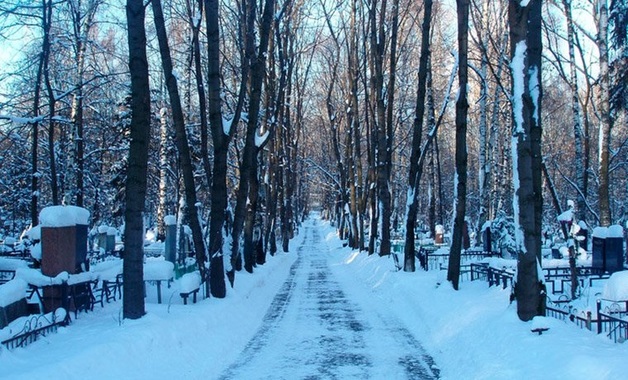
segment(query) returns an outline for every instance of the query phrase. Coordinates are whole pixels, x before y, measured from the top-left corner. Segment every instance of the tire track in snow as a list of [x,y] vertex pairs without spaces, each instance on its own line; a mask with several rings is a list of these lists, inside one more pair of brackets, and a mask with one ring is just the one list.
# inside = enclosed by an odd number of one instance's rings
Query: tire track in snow
[[377,379],[384,378],[437,379],[439,375],[433,361],[413,335],[396,320],[382,316],[380,311],[367,315],[361,307],[347,297],[340,283],[334,278],[327,261],[330,250],[319,234],[319,230],[314,221],[314,225],[306,225],[302,232],[307,235],[297,251],[298,257],[292,266],[286,281],[273,300],[263,320],[262,325],[235,362],[230,365],[219,379]]

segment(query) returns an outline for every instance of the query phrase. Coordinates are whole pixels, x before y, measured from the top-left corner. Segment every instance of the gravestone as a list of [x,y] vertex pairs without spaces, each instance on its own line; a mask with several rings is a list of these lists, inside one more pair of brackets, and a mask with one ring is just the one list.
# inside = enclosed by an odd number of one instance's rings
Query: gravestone
[[175,263],[177,258],[176,245],[176,217],[172,215],[168,215],[164,218],[165,230],[165,259],[170,262]]
[[[75,206],[52,206],[44,208],[40,213],[41,237],[42,252],[41,269],[43,276],[55,277],[63,272],[74,274],[84,271],[87,265],[87,243],[88,221],[90,214],[86,209]],[[63,304],[67,294],[67,286],[45,286],[43,295],[45,312],[55,311],[59,306],[68,307]]]
[[592,267],[599,270],[606,271],[606,240],[608,233],[608,227],[597,227],[593,230],[592,237]]
[[486,252],[492,252],[492,238],[491,233],[490,224],[487,223],[482,233],[483,234],[482,238],[483,244],[483,250]]
[[623,228],[619,225],[615,225],[608,227],[608,232],[605,244],[605,270],[611,273],[623,270],[623,232]]

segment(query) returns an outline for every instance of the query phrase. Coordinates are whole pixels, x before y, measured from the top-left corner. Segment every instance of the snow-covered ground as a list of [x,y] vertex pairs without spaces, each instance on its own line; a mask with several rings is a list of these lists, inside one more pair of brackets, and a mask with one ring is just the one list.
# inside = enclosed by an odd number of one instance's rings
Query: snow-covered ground
[[[347,297],[356,303],[391,316],[391,322],[411,332],[436,363],[442,379],[622,379],[628,374],[628,344],[614,344],[606,338],[549,317],[544,323],[550,329],[541,335],[530,332],[533,324],[519,321],[516,314],[516,305],[508,302],[510,291],[495,287],[488,288],[486,282],[462,282],[460,291],[453,291],[440,272],[395,273],[393,259],[367,255],[344,248],[329,225],[317,219],[307,221],[291,244],[292,252],[269,257],[266,265],[256,268],[255,274],[237,273],[235,289],[230,289],[225,300],[208,299],[184,307],[176,291],[178,284],[164,290],[164,304],[157,304],[153,289],[149,289],[146,316],[138,320],[122,320],[121,301],[96,307],[93,312],[81,313],[71,325],[22,349],[0,350],[0,379],[211,379],[220,377],[234,363],[261,326],[269,306],[290,274],[290,270],[298,255],[316,256],[327,261],[327,266]],[[304,230],[315,227],[322,238],[319,246],[303,245]],[[300,378],[293,369],[287,367],[276,371],[271,378]],[[295,324],[294,331],[309,327]],[[369,341],[389,338],[372,336]],[[309,355],[305,349],[296,355]]]

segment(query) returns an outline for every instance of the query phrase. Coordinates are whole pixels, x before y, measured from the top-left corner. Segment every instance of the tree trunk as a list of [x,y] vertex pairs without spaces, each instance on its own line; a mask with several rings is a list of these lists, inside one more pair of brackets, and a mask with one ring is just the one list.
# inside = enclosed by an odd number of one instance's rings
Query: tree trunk
[[173,73],[173,66],[166,32],[161,0],[152,0],[152,6],[154,17],[157,36],[159,43],[162,65],[164,73],[172,110],[175,129],[175,137],[183,179],[185,198],[194,245],[197,263],[202,278],[206,278],[206,269],[205,262],[207,257],[205,243],[203,237],[200,220],[198,213],[196,190],[194,178],[194,171],[189,148],[185,126],[183,111],[177,85],[177,80]]
[[209,121],[212,134],[214,154],[214,169],[211,188],[210,241],[209,253],[210,259],[210,288],[212,296],[223,299],[226,295],[226,288],[224,278],[224,267],[222,247],[223,243],[223,228],[225,221],[227,206],[227,158],[229,142],[229,135],[223,128],[221,104],[220,65],[220,42],[218,0],[204,0],[208,41],[208,99]]
[[[265,77],[266,58],[275,4],[274,0],[266,0],[265,2],[260,33],[260,44],[256,57],[255,52],[255,34],[256,6],[255,2],[250,0],[246,3],[247,21],[246,56],[250,61],[250,89],[249,110],[243,155],[240,167],[240,180],[237,195],[237,200],[234,218],[234,225],[232,235],[232,266],[239,255],[239,241],[247,211],[247,200],[249,196],[250,179],[257,180],[257,156],[259,148],[256,144],[256,139],[263,81]],[[252,272],[254,263],[250,256],[244,266],[247,271]]]
[[456,149],[455,158],[456,174],[454,197],[454,221],[451,247],[449,256],[448,271],[448,279],[456,291],[459,287],[460,265],[463,235],[463,229],[466,228],[465,222],[467,183],[467,145],[466,141],[468,104],[467,97],[468,75],[468,34],[469,12],[469,0],[457,0],[458,30],[459,87],[458,98],[456,104],[456,115],[455,119],[456,129]]
[[123,318],[135,319],[139,318],[145,314],[144,302],[143,260],[144,256],[143,247],[144,238],[143,221],[143,213],[145,205],[148,154],[150,135],[150,125],[151,109],[148,66],[146,55],[145,10],[143,2],[139,0],[127,0],[126,8],[129,50],[129,68],[131,75],[131,136],[126,184],[125,236],[123,279],[124,283],[123,292]]
[[414,233],[416,226],[418,207],[418,189],[422,174],[422,169],[419,163],[419,159],[423,153],[421,149],[425,108],[425,101],[429,66],[430,48],[430,36],[432,4],[432,0],[426,0],[424,4],[424,9],[422,29],[421,52],[419,64],[417,96],[415,107],[415,115],[413,125],[413,133],[408,184],[407,205],[405,218],[406,224],[406,231],[404,251],[404,271],[409,272],[415,272],[415,238]]
[[43,7],[44,12],[43,21],[43,54],[42,52],[44,81],[48,96],[48,153],[50,169],[51,191],[53,205],[59,205],[59,193],[57,175],[57,165],[55,143],[55,129],[56,123],[55,119],[56,107],[56,98],[50,76],[50,66],[49,68],[51,48],[50,36],[52,24],[52,20],[53,2],[49,0]]
[[580,105],[578,92],[577,73],[577,67],[575,57],[575,37],[574,24],[572,16],[571,0],[562,0],[567,23],[567,38],[570,68],[570,73],[568,82],[571,92],[571,105],[573,125],[574,141],[574,156],[576,180],[576,184],[579,194],[577,200],[577,212],[580,219],[586,220],[586,176],[585,159],[583,145],[583,141],[582,120],[580,112]]
[[535,316],[545,314],[545,287],[538,272],[541,267],[542,168],[541,151],[541,100],[542,96],[541,79],[542,21],[541,16],[542,0],[531,0],[528,4],[514,0],[509,1],[509,22],[510,28],[513,105],[513,140],[512,144],[514,196],[513,203],[515,218],[515,238],[518,262],[517,277],[514,291],[517,302],[518,317],[523,321],[529,321]]
[[597,34],[596,43],[599,53],[600,70],[599,79],[600,86],[598,108],[600,116],[600,122],[599,155],[600,159],[599,166],[599,181],[598,194],[600,213],[600,226],[608,226],[612,223],[609,192],[610,183],[609,178],[610,152],[610,136],[613,124],[613,120],[610,113],[610,89],[608,39],[608,8],[606,0],[597,0],[594,5],[595,11],[595,18],[597,29]]

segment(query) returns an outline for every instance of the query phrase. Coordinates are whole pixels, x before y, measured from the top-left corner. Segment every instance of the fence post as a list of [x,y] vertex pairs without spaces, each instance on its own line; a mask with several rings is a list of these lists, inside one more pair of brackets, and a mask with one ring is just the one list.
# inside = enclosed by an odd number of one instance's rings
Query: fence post
[[601,300],[597,300],[596,305],[597,317],[598,325],[597,330],[597,334],[601,334],[602,332],[602,317],[600,313],[601,311]]
[[589,331],[591,331],[592,314],[591,311],[587,311],[587,317],[586,326]]

